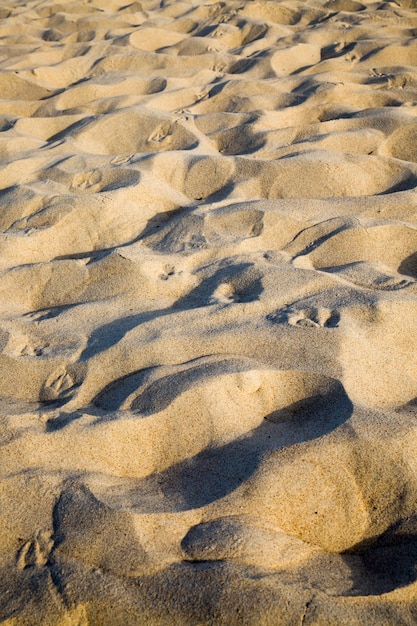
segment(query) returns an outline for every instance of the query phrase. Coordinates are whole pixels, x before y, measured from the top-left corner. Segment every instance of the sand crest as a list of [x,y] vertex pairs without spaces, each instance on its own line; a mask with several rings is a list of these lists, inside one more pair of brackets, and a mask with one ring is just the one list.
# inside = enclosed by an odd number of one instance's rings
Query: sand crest
[[0,622],[9,626],[246,625],[414,625],[417,620],[417,200],[417,3],[413,0],[378,1],[358,0],[140,0],[70,0],[0,0]]

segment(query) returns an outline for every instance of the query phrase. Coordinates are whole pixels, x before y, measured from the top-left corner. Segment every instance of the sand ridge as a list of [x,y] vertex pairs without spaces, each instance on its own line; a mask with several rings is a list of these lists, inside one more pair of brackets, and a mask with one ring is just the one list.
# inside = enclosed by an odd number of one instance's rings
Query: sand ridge
[[416,465],[417,157],[417,3],[412,0],[379,1],[357,0],[141,0],[0,1],[0,462],[0,622],[9,625],[246,625],[415,624],[417,620],[417,494]]

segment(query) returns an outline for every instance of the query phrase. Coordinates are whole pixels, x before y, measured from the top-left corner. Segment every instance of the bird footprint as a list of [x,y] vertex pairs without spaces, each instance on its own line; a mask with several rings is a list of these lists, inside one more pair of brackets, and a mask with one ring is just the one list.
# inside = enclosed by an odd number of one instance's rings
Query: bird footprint
[[17,567],[20,569],[24,569],[33,566],[44,566],[48,562],[50,554],[54,544],[51,532],[49,531],[39,531],[34,538],[26,542],[19,550],[17,554]]
[[287,323],[293,326],[307,327],[312,328],[334,328],[338,326],[340,320],[340,316],[338,312],[327,308],[310,308],[296,309],[292,307],[284,308],[268,316],[269,321],[276,323]]

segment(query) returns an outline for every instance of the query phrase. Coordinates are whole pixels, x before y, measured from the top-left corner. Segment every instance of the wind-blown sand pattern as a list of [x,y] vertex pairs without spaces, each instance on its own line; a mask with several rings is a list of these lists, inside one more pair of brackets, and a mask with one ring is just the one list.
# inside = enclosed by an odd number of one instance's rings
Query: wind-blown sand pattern
[[0,0],[0,228],[1,351],[0,404],[0,621],[9,626],[32,625],[388,625],[417,623],[417,16],[416,1],[320,0],[142,0],[75,0],[54,4],[53,0]]

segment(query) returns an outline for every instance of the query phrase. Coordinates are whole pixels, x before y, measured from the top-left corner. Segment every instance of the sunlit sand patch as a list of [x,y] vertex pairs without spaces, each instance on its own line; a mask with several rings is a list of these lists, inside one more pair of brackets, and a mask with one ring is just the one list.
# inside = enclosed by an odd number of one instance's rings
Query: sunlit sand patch
[[417,235],[416,204],[417,18],[415,1],[320,0],[132,1],[8,1],[0,5],[0,469],[0,621],[9,625],[222,624],[366,624],[384,626],[415,623],[417,544],[415,425],[417,389],[416,328]]

